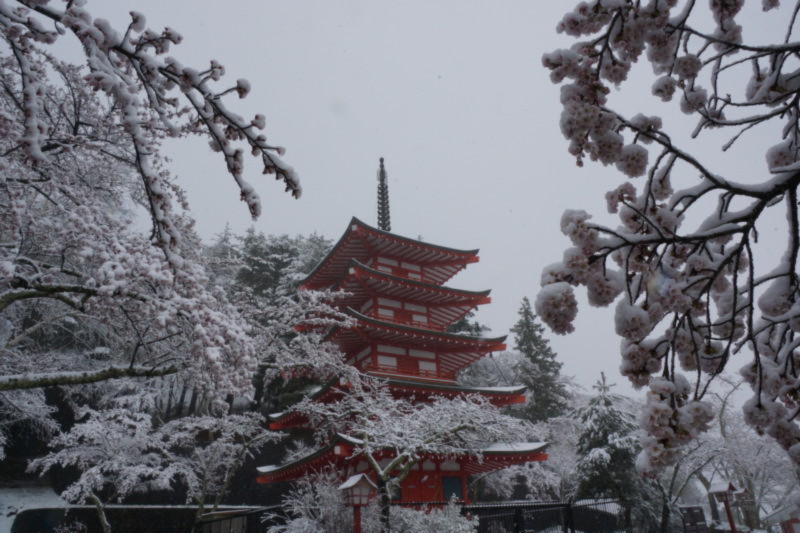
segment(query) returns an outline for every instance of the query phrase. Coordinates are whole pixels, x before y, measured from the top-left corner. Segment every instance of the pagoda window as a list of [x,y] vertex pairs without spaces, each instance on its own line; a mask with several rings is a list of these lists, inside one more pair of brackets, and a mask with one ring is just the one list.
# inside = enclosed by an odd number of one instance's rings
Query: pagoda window
[[406,351],[405,348],[386,345],[378,345],[377,348],[379,352],[398,355],[406,355]]
[[412,316],[412,320],[415,322],[419,322],[426,323],[428,322],[428,318],[426,315],[414,314]]
[[397,358],[395,357],[382,355],[378,355],[377,360],[378,366],[384,368],[397,369]]
[[436,362],[432,361],[419,361],[418,364],[419,370],[422,375],[428,374],[432,374],[437,375],[437,366]]
[[402,262],[400,266],[405,269],[410,271],[421,272],[421,267],[418,265],[410,263],[404,262]]
[[435,359],[436,355],[434,352],[422,350],[414,349],[410,349],[408,354],[414,357],[428,359]]
[[425,306],[406,302],[403,306],[404,308],[408,310],[413,311],[420,313],[427,313],[428,311],[427,307]]
[[396,267],[400,265],[400,263],[396,260],[381,256],[377,256],[377,262],[391,266]]
[[395,314],[394,310],[385,308],[383,307],[379,307],[378,310],[378,315],[393,318]]
[[434,462],[429,460],[427,460],[422,463],[422,470],[427,471],[432,471],[436,470],[436,466]]
[[385,307],[396,308],[398,309],[402,307],[401,302],[394,300],[386,298],[378,298],[378,303],[381,307]]

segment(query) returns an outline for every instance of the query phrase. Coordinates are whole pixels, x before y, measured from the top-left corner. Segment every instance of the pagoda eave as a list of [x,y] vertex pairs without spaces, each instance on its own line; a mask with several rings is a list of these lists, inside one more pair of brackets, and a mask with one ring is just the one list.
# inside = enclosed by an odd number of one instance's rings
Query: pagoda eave
[[496,407],[525,403],[526,399],[524,392],[527,387],[510,387],[506,389],[494,388],[461,387],[454,385],[420,381],[419,380],[407,381],[388,378],[387,385],[394,396],[398,397],[413,398],[424,401],[440,397],[451,399],[461,397],[472,394],[476,394],[483,397]]
[[305,279],[301,284],[301,288],[318,289],[331,286],[341,277],[351,259],[355,259],[363,262],[375,255],[383,255],[401,257],[406,261],[424,264],[434,269],[430,274],[431,280],[437,283],[444,283],[469,263],[476,262],[478,250],[460,250],[422,242],[417,240],[399,236],[370,226],[354,217],[348,226],[347,230],[329,253]]
[[360,292],[404,299],[414,299],[420,303],[441,306],[467,303],[477,305],[490,302],[488,296],[491,290],[477,291],[470,291],[451,288],[446,286],[433,284],[397,276],[368,267],[357,261],[353,260],[340,280],[333,286],[333,290],[342,290],[356,294]]
[[[495,407],[500,407],[522,403],[526,401],[525,386],[497,387],[469,387],[456,385],[451,382],[432,381],[423,381],[416,377],[413,381],[394,378],[390,375],[376,377],[383,380],[394,398],[413,398],[419,401],[432,401],[436,398],[445,398],[452,399],[472,394],[476,394],[485,398]],[[269,429],[274,430],[282,430],[305,425],[309,422],[307,416],[297,411],[286,411],[269,415]],[[323,404],[338,400],[341,396],[343,388],[349,388],[349,383],[338,380],[332,380],[327,383],[309,395],[309,399]]]
[[[419,463],[429,460],[449,460],[458,462],[460,466],[458,473],[465,475],[479,474],[533,461],[546,461],[548,457],[544,452],[548,443],[538,442],[532,443],[498,444],[489,445],[487,449],[477,454],[466,454],[460,455],[427,453],[420,455]],[[285,465],[258,467],[257,483],[262,484],[294,480],[319,470],[325,466],[343,467],[361,455],[357,450],[357,441],[340,435],[333,443],[305,457]],[[396,449],[377,450],[374,454],[376,460],[396,458]]]
[[506,347],[504,343],[507,336],[502,336],[490,338],[464,335],[415,327],[366,316],[349,307],[342,311],[356,320],[357,326],[345,328],[338,328],[330,334],[331,339],[341,332],[356,328],[372,336],[378,336],[382,334],[398,335],[411,342],[424,343],[429,345],[461,349],[469,347],[477,350],[492,351],[502,350]]

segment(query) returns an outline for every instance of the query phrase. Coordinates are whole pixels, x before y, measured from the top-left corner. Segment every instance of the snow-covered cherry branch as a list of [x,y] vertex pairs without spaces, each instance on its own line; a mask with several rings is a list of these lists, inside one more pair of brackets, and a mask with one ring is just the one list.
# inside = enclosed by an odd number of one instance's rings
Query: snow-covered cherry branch
[[[799,3],[786,9],[782,42],[760,44],[775,37],[747,34],[757,42],[745,43],[745,30],[736,19],[745,5],[742,0],[714,0],[707,9],[692,1],[658,0],[643,3],[625,0],[598,0],[581,3],[559,23],[558,31],[583,40],[568,48],[543,55],[553,83],[561,83],[561,129],[579,166],[587,159],[614,166],[629,178],[642,179],[638,187],[627,180],[606,194],[609,213],[619,216],[619,227],[590,222],[590,214],[574,209],[563,215],[560,229],[573,242],[561,261],[545,268],[536,308],[543,320],[557,333],[571,332],[578,307],[572,287],[586,286],[590,305],[607,306],[616,300],[615,331],[623,338],[621,371],[638,387],[649,386],[643,425],[647,432],[639,469],[651,474],[678,460],[681,447],[707,427],[714,410],[704,397],[711,383],[738,353],[749,357],[741,372],[754,391],[744,417],[757,431],[771,434],[800,464],[800,410],[796,336],[800,329],[798,189],[800,182],[800,82],[799,43],[793,40]],[[653,71],[652,96],[666,103],[676,99],[682,112],[697,119],[695,126],[668,136],[662,118],[641,113],[628,117],[618,111],[610,88],[624,86],[635,62],[646,59]],[[764,167],[753,175],[718,172],[701,139],[706,130],[732,131],[721,146],[726,158],[752,158],[751,148],[738,149],[745,134],[768,127]],[[776,221],[772,212],[783,210],[782,251],[776,253],[774,241],[764,246],[765,220]],[[778,1],[763,1],[764,12],[778,8]]]

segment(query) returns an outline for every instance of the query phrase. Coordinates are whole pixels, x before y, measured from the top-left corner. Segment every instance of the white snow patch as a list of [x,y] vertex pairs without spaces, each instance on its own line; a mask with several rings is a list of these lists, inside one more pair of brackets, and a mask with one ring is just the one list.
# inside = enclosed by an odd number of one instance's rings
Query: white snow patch
[[46,508],[55,508],[64,507],[68,504],[62,499],[49,487],[26,487],[22,488],[0,488],[0,533],[6,533],[10,532],[14,521],[19,513],[27,509]]

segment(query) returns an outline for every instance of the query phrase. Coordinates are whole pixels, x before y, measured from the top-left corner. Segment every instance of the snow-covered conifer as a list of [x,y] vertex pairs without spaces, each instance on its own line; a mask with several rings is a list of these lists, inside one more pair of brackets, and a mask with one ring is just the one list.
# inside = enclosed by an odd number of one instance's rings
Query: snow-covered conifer
[[621,397],[610,392],[610,387],[603,374],[595,387],[597,394],[590,399],[587,405],[574,412],[580,424],[577,446],[578,461],[575,469],[576,487],[574,497],[579,498],[613,498],[618,500],[625,510],[626,527],[631,530],[632,524],[636,524],[636,531],[656,531],[660,514],[658,486],[652,481],[644,478],[636,471],[636,459],[640,449],[635,416],[624,408]]

